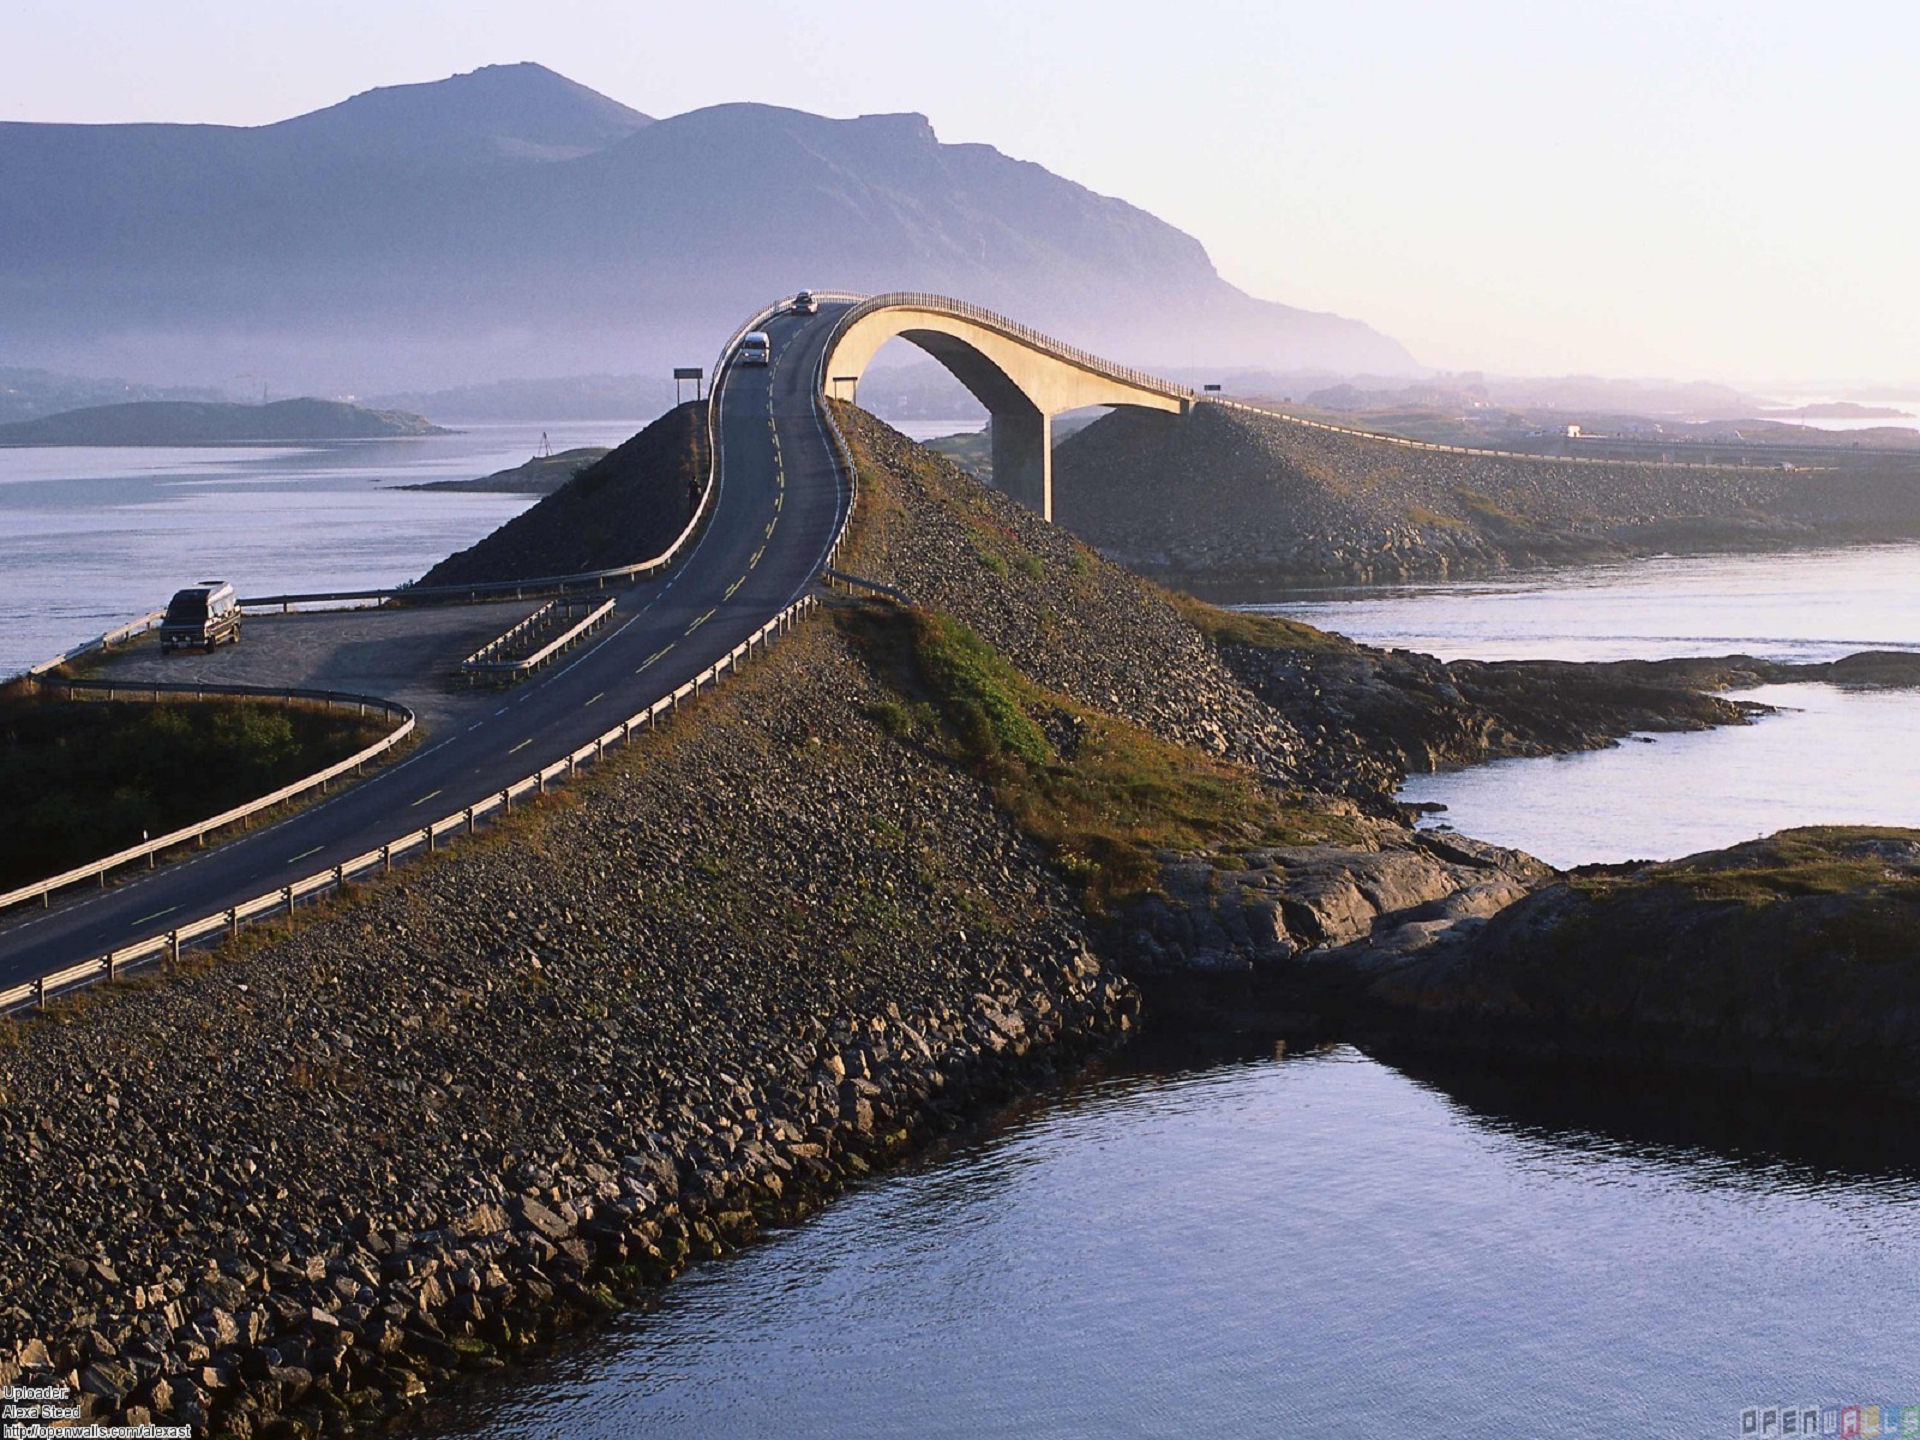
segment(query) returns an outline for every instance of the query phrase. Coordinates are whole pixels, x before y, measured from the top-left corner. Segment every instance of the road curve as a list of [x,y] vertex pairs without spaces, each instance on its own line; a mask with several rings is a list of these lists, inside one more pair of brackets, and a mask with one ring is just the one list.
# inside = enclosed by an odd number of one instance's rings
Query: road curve
[[0,988],[12,986],[218,912],[416,831],[430,821],[476,803],[581,746],[707,668],[813,585],[839,528],[847,498],[822,421],[816,375],[822,348],[844,305],[823,303],[815,316],[781,315],[766,323],[774,358],[770,367],[728,366],[718,392],[717,490],[710,520],[684,560],[663,579],[643,582],[624,594],[601,637],[545,673],[503,693],[497,708],[459,730],[429,736],[416,753],[332,797],[267,827],[100,891],[70,893],[48,911],[22,910],[0,919]]

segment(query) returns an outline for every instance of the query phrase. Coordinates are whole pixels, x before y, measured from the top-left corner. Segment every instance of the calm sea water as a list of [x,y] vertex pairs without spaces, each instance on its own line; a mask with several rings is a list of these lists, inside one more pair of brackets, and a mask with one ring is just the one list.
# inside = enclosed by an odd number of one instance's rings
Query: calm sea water
[[[210,577],[231,579],[243,593],[382,587],[415,578],[440,558],[470,544],[529,504],[529,497],[405,491],[397,487],[437,480],[472,478],[522,463],[543,443],[541,424],[470,426],[453,435],[280,448],[0,448],[0,675],[12,674],[164,602],[179,585]],[[641,420],[546,425],[553,449],[618,444],[641,428]]]
[[[1745,727],[1643,738],[1609,750],[1544,759],[1515,760],[1410,779],[1402,798],[1448,805],[1439,822],[1488,840],[1517,846],[1556,864],[1672,858],[1808,823],[1920,824],[1920,695],[1912,691],[1852,691],[1815,683],[1767,687],[1743,696],[1779,707],[1780,713]],[[1779,556],[1677,558],[1451,585],[1329,591],[1270,608],[1380,645],[1401,646],[1450,658],[1583,660],[1743,653],[1781,660],[1822,660],[1867,648],[1920,649],[1920,545],[1907,543]]]
[[434,1433],[467,1437],[1013,1437],[1504,1436],[1735,1436],[1744,1404],[1920,1401],[1912,1316],[1920,1302],[1920,1179],[1869,1139],[1829,1134],[1810,1152],[1779,1113],[1763,1121],[1711,1104],[1696,1118],[1674,1104],[1542,1102],[1497,1079],[1421,1080],[1343,1047],[1302,1058],[1136,1070],[1043,1102],[979,1144],[864,1188],[801,1227],[683,1279],[661,1306],[561,1359],[470,1396]]

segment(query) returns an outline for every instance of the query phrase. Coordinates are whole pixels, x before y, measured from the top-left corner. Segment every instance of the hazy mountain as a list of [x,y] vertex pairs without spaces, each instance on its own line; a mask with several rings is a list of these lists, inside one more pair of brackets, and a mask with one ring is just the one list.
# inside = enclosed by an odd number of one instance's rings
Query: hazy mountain
[[0,362],[77,363],[208,382],[251,371],[280,388],[402,388],[588,370],[643,370],[700,359],[757,303],[795,288],[923,288],[959,294],[1134,361],[1401,372],[1413,367],[1402,347],[1359,323],[1252,299],[1219,279],[1199,242],[1143,211],[980,145],[942,145],[918,114],[836,120],[756,104],[723,105],[656,122],[536,65],[520,64],[369,94],[268,127],[1,124]]
[[216,401],[228,398],[223,390],[209,387],[162,387],[139,384],[122,379],[81,377],[44,370],[0,367],[0,423],[98,405],[145,400],[192,400]]

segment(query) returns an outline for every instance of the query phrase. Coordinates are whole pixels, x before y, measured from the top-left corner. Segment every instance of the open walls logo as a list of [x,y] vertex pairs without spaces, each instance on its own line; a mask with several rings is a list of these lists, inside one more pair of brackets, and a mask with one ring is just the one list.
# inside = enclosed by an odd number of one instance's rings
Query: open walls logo
[[1744,1440],[1779,1440],[1783,1437],[1840,1437],[1844,1440],[1893,1440],[1897,1437],[1920,1437],[1920,1404],[1902,1405],[1881,1403],[1840,1406],[1785,1405],[1747,1406],[1740,1411],[1738,1435]]

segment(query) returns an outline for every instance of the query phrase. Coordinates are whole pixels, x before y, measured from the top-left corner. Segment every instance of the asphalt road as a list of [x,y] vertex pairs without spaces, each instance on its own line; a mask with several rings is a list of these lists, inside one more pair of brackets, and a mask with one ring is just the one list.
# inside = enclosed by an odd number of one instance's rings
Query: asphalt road
[[599,638],[552,669],[502,694],[496,705],[365,780],[270,826],[95,891],[76,887],[44,911],[22,906],[0,918],[0,987],[17,984],[217,912],[382,845],[490,795],[591,740],[706,669],[815,583],[847,502],[815,402],[814,379],[819,354],[841,305],[823,305],[815,317],[783,315],[767,325],[775,356],[770,367],[729,366],[720,394],[718,491],[711,520],[686,559],[662,580],[645,582],[620,596],[616,614]]

